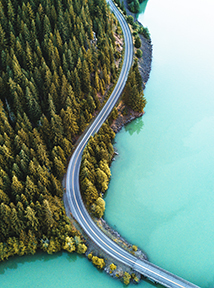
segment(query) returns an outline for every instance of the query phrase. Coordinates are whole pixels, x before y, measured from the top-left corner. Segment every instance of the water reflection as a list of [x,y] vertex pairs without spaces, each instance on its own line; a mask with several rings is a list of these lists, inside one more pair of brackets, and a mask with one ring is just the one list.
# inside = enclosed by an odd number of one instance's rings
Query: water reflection
[[141,5],[140,3],[140,10],[139,14],[140,14],[144,13],[148,2],[148,0],[144,0],[142,3]]
[[142,117],[138,118],[136,120],[129,124],[125,126],[125,131],[129,132],[130,135],[133,135],[133,133],[137,132],[138,135],[143,128],[144,124],[144,123],[142,119]]
[[66,258],[69,262],[74,262],[78,259],[77,258],[81,257],[79,258],[84,258],[84,256],[82,255],[80,255],[76,253],[67,253]]
[[[17,256],[9,257],[9,259],[2,262],[0,266],[0,274],[4,274],[7,269],[17,269],[20,263],[21,264],[28,263],[32,263],[38,260],[40,261],[44,261],[47,254],[46,254],[43,252],[40,252],[36,253],[32,258],[32,255]],[[46,261],[50,259],[51,258],[47,257]],[[57,256],[60,254],[56,253],[58,254]],[[52,254],[51,256],[53,256]]]
[[0,268],[0,275],[5,273],[7,269],[17,269],[21,263],[21,265],[28,263],[30,264],[35,262],[38,261],[42,263],[42,262],[46,262],[57,259],[58,258],[63,256],[63,254],[66,255],[66,259],[70,262],[75,262],[77,259],[77,257],[83,258],[83,256],[76,253],[59,252],[52,254],[51,255],[41,251],[40,251],[33,255],[34,256],[30,255],[18,256],[11,257],[7,260],[1,263]]

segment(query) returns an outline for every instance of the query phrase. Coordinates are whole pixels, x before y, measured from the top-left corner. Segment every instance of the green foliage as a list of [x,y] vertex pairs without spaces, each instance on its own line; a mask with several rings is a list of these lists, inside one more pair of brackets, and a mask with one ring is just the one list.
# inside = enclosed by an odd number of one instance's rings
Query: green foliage
[[111,263],[110,266],[111,271],[113,271],[118,267],[113,263]]
[[88,259],[91,260],[93,256],[92,253],[89,253],[88,255]]
[[132,248],[133,251],[137,251],[138,249],[139,248],[135,245],[133,245]]
[[[98,92],[104,94],[107,86],[114,77],[115,71],[110,69],[115,66],[115,41],[113,31],[117,30],[117,22],[111,13],[105,1],[95,0],[66,1],[62,0],[52,1],[28,1],[0,0],[0,151],[0,257],[2,261],[13,255],[34,254],[38,248],[52,254],[62,249],[71,252],[85,253],[87,248],[83,242],[76,243],[75,238],[79,233],[73,229],[67,217],[61,200],[63,192],[61,182],[74,143],[91,119],[93,114],[100,106]],[[84,174],[89,176],[84,184],[89,203],[95,202],[99,196],[97,185],[104,193],[111,174],[106,166],[110,160],[112,132],[108,132],[108,128],[104,127],[101,139],[95,138],[99,143],[98,147],[95,151],[94,159],[85,162]],[[97,204],[97,211],[99,215],[104,206]],[[96,176],[97,169],[100,169],[99,176]],[[104,183],[100,182],[105,179]]]
[[68,237],[68,235],[65,240],[65,242],[63,248],[65,250],[71,253],[72,252],[76,250],[75,242],[74,241],[72,237]]
[[117,119],[118,115],[118,109],[117,111],[116,107],[114,107],[108,119],[109,123],[112,123],[113,120]]
[[120,0],[114,0],[114,1],[119,7],[123,12],[126,16],[126,10],[124,5],[124,1],[121,2]]
[[139,283],[140,279],[139,279],[134,272],[133,274],[132,272],[131,277],[136,283]]
[[130,14],[127,18],[127,22],[132,25],[133,25],[134,21],[134,17],[131,15]]
[[132,68],[130,71],[128,79],[122,97],[124,103],[135,111],[142,112],[145,106],[146,102],[143,92],[142,87],[142,78],[139,71],[138,66],[137,59],[136,59]]
[[133,29],[137,31],[138,31],[139,28],[139,24],[136,22],[134,22],[132,26]]
[[91,137],[83,153],[82,161],[80,171],[80,179],[81,191],[84,200],[87,206],[94,214],[98,218],[102,217],[105,210],[105,202],[99,195],[100,192],[105,193],[106,189],[107,191],[109,181],[111,174],[109,167],[114,150],[111,142],[114,138],[115,134],[109,126],[105,123],[104,123],[98,133]]
[[147,27],[140,26],[139,31],[137,31],[147,39],[150,39],[150,35],[149,31]]
[[136,48],[140,48],[141,46],[141,40],[139,36],[136,36],[135,39],[134,45]]
[[128,6],[130,11],[134,13],[138,13],[140,10],[140,5],[138,0],[133,0]]
[[87,246],[86,245],[82,243],[83,244],[80,243],[77,248],[77,253],[81,254],[85,254],[85,253],[87,250]]
[[127,1],[128,3],[128,7],[130,11],[134,13],[138,13],[140,10],[140,4],[144,1],[146,0],[129,0]]
[[131,34],[135,37],[139,34],[137,33],[139,32],[135,31]]
[[138,49],[137,48],[136,54],[137,58],[141,58],[143,54],[142,50]]
[[130,283],[131,275],[127,272],[125,272],[123,277],[123,281],[125,285],[128,285]]
[[105,209],[105,201],[100,197],[98,197],[94,204],[92,206],[92,210],[94,213],[96,217],[101,218],[103,216]]
[[105,267],[105,263],[104,259],[100,258],[96,256],[93,256],[92,258],[92,262],[97,268],[102,269]]

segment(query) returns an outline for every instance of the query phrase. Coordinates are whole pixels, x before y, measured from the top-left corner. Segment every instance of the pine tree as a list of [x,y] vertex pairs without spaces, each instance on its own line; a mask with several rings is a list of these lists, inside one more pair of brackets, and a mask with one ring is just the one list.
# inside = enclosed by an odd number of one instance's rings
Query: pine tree
[[52,31],[51,25],[49,19],[47,15],[44,16],[43,27],[44,35],[50,36],[50,34]]
[[13,163],[12,172],[12,174],[17,176],[19,178],[17,179],[24,180],[24,174],[20,169],[17,163]]
[[60,111],[65,105],[68,94],[68,86],[69,88],[68,82],[64,74],[62,77],[62,83],[60,97]]
[[27,106],[29,110],[29,117],[34,123],[38,121],[41,116],[41,109],[38,103],[35,98],[36,97],[33,97],[32,93],[29,88],[30,87],[26,87],[26,91],[25,96],[27,102]]
[[44,86],[46,93],[49,93],[52,81],[50,80],[52,80],[52,76],[51,72],[49,68],[46,64],[47,63],[43,62],[43,66],[44,80]]
[[13,174],[11,186],[12,193],[14,196],[19,195],[21,195],[22,194],[24,190],[24,186],[22,184],[18,179],[15,174],[14,176]]
[[[49,118],[53,117],[51,116],[56,113],[56,107],[55,107],[53,99],[50,93],[48,93],[48,109],[47,109],[49,114]],[[52,83],[53,86],[50,87],[54,88],[54,84]]]
[[44,200],[43,203],[43,209],[45,217],[45,221],[47,229],[49,230],[53,227],[54,223],[54,221],[50,207],[48,200]]
[[26,216],[25,216],[27,220],[27,227],[33,231],[37,231],[39,223],[37,217],[36,219],[36,214],[34,210],[29,206],[27,206],[26,211]]
[[34,199],[38,199],[39,195],[39,191],[37,185],[36,186],[28,175],[26,178],[25,187],[25,191],[24,193],[28,200],[29,199],[31,201],[36,200]]
[[71,154],[73,146],[71,142],[67,139],[65,138],[63,138],[61,145],[65,154],[66,157],[69,157]]
[[15,55],[13,55],[12,66],[13,71],[14,75],[14,78],[17,83],[20,84],[22,83],[23,75],[21,68],[17,59]]
[[40,120],[42,124],[40,128],[41,133],[43,138],[45,142],[49,148],[52,146],[52,140],[53,136],[51,126],[48,120],[45,116],[44,114],[40,119]]
[[10,0],[8,0],[7,5],[7,9],[8,7],[7,11],[8,19],[13,23],[15,20],[15,15],[14,10],[12,4]]
[[65,112],[63,108],[61,111],[61,116],[64,129],[66,136],[67,134],[67,139],[70,141],[72,141],[72,138],[78,133],[79,129],[78,125],[77,124],[75,115],[73,113],[71,108],[69,107],[68,106]]
[[15,235],[19,235],[21,229],[23,229],[23,222],[18,218],[18,214],[15,208],[14,207],[11,211],[11,224],[12,228],[11,226],[12,230],[17,234]]
[[29,203],[25,195],[23,194],[21,194],[20,200],[22,204],[25,208],[29,205]]
[[65,167],[62,162],[60,158],[56,157],[55,156],[53,161],[54,163],[55,176],[56,175],[58,179],[62,179],[62,177],[65,173]]
[[35,16],[32,8],[30,3],[28,1],[27,6],[27,12],[29,20],[32,21],[35,19]]
[[88,67],[86,60],[84,60],[82,65],[81,78],[80,76],[81,82],[81,87],[83,92],[88,94],[90,91],[90,75]]
[[51,190],[53,195],[57,195],[58,197],[62,198],[63,194],[62,186],[60,181],[58,180],[57,179],[52,173],[50,177],[51,179],[51,184],[52,188]]
[[13,156],[11,152],[5,144],[2,146],[0,146],[0,154],[4,157],[5,161],[9,167],[7,168],[11,167],[13,160]]
[[66,100],[66,106],[71,108],[76,118],[78,119],[80,111],[80,105],[78,104],[73,91],[71,85],[69,85],[68,90],[68,96]]
[[95,75],[95,89],[98,91],[100,91],[100,87],[99,80],[98,72],[96,70]]
[[31,47],[33,47],[33,43],[32,41],[31,34],[26,23],[25,22],[23,28],[23,32],[22,36],[24,36],[25,43],[28,42]]
[[33,234],[31,230],[28,230],[28,242],[27,249],[26,249],[28,254],[32,254],[32,255],[36,253],[37,247],[38,242],[35,236],[35,234]]
[[6,48],[6,42],[5,33],[1,24],[0,25],[0,52]]
[[51,125],[53,136],[53,141],[55,145],[60,145],[60,141],[61,142],[63,137],[62,136],[64,132],[63,129],[62,121],[60,116],[54,113],[53,114],[51,118]]
[[[46,190],[44,190],[45,192],[49,190],[47,190],[50,186],[50,181],[49,176],[50,178],[50,173],[48,171],[48,167],[47,169],[44,165],[42,166],[38,165],[36,171],[37,169],[36,173],[36,177],[38,180],[38,184],[39,189],[41,188]],[[39,188],[39,184],[40,186]],[[41,186],[43,186],[42,188]]]
[[24,207],[22,203],[18,201],[16,207],[18,217],[22,222],[23,228],[25,225],[24,221],[23,221],[25,216],[24,211]]
[[26,60],[28,69],[31,71],[33,70],[33,57],[32,52],[30,46],[28,42],[26,42]]
[[9,203],[10,200],[7,194],[2,190],[0,188],[0,203],[10,204]]
[[96,216],[99,218],[101,218],[103,216],[105,209],[105,201],[100,197],[99,196],[95,202],[96,207],[95,205],[95,211],[94,211]]
[[75,93],[75,96],[80,99],[82,98],[81,84],[80,79],[78,75],[77,69],[75,67],[74,74],[74,82],[72,84],[73,89]]

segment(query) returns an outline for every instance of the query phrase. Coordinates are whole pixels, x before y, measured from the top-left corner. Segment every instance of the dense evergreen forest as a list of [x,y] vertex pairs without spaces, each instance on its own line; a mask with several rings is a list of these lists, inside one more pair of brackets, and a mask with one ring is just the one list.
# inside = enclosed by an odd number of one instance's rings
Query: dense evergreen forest
[[[0,0],[0,150],[0,259],[4,260],[13,255],[34,254],[38,248],[51,253],[64,249],[71,252],[75,250],[79,253],[84,253],[86,249],[80,234],[71,225],[65,213],[62,201],[63,190],[61,183],[67,163],[67,159],[72,153],[72,148],[77,138],[83,131],[100,105],[100,100],[106,89],[114,82],[117,72],[116,61],[118,57],[118,53],[115,43],[114,33],[119,32],[117,21],[111,13],[105,1],[101,0]],[[108,171],[106,164],[110,160],[103,158],[102,147],[107,140],[103,139],[99,154],[100,160],[98,164],[101,175],[104,168]],[[101,191],[106,190],[98,179],[98,187]],[[105,124],[103,129],[110,129]],[[94,207],[98,214],[100,209]]]
[[102,197],[108,188],[108,184],[110,179],[111,173],[109,168],[114,152],[112,141],[115,136],[115,134],[108,124],[104,123],[99,131],[99,133],[94,136],[95,137],[91,136],[87,145],[84,150],[81,165],[80,174],[80,178],[81,190],[86,207],[98,218],[102,217],[105,210],[105,202]]
[[[105,1],[101,0],[0,0],[0,188],[0,261],[14,255],[34,254],[38,248],[51,253],[64,249],[70,252],[84,253],[87,248],[81,235],[71,224],[66,215],[62,200],[63,191],[61,182],[66,169],[67,162],[72,153],[72,148],[79,136],[99,109],[105,93],[113,84],[116,78],[120,56],[115,37],[122,33],[117,21],[111,13]],[[109,166],[113,152],[112,140],[115,134],[105,123],[98,134],[91,138],[83,156],[80,178],[83,196],[87,206],[97,217],[101,217],[105,209],[105,203],[102,197],[107,188],[110,177]],[[145,105],[139,72],[136,60],[126,86],[123,98],[124,102],[135,110],[141,111]],[[109,123],[118,116],[115,108],[109,118]]]

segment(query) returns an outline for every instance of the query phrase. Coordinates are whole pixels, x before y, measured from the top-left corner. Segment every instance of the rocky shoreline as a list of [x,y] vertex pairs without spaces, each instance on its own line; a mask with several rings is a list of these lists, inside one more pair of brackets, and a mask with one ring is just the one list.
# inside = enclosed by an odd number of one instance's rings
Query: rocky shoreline
[[[123,282],[124,280],[124,276],[127,272],[131,276],[130,281],[136,284],[142,279],[142,275],[124,264],[118,261],[114,258],[108,255],[102,250],[90,239],[86,235],[86,244],[88,248],[86,252],[86,255],[89,259],[88,255],[92,254],[93,256],[97,256],[105,260],[105,264],[104,271],[110,276]],[[108,225],[106,221],[102,219],[93,219],[97,225],[102,231],[106,235],[115,242],[121,247],[139,259],[144,260],[148,260],[147,255],[140,249],[136,246],[131,244],[122,237],[118,232]],[[112,271],[111,266],[113,263],[116,267],[116,269]]]
[[[136,284],[139,282],[142,277],[143,276],[122,263],[117,261],[110,256],[105,254],[84,232],[79,225],[73,218],[69,211],[67,205],[66,192],[64,195],[64,202],[66,210],[66,214],[69,215],[70,214],[70,219],[74,227],[81,232],[84,237],[87,248],[86,255],[89,259],[91,255],[103,258],[105,263],[104,271],[112,277],[120,279],[125,282],[124,278],[128,275],[130,276],[129,282],[130,281]],[[92,217],[95,222],[102,231],[110,238],[120,246],[134,255],[138,258],[142,260],[148,260],[147,255],[140,249],[136,246],[129,243],[116,231],[106,223],[105,219],[96,219]],[[141,35],[139,35],[141,39],[142,44],[140,49],[142,50],[143,54],[142,58],[138,62],[139,68],[143,81],[143,90],[149,78],[151,69],[152,57],[152,45],[151,40],[146,39]],[[136,112],[129,108],[124,105],[122,101],[120,101],[116,108],[118,111],[118,115],[117,119],[112,122],[111,127],[116,134],[121,130],[123,126],[137,118],[142,116],[144,112],[140,113]],[[132,15],[136,21],[136,18],[134,14],[127,10],[127,15]],[[111,268],[112,262],[116,267],[113,271]],[[127,3],[125,3],[125,4],[127,8]]]
[[[118,112],[118,116],[116,120],[114,120],[110,127],[111,127],[114,132],[117,133],[121,130],[123,126],[129,123],[137,118],[141,117],[144,113],[145,112],[138,113],[140,112],[136,112],[131,109],[125,107],[125,105],[121,105],[119,109],[119,107],[117,107]],[[122,113],[123,109],[127,108],[127,115],[124,116]]]
[[[141,35],[139,35],[141,39],[142,44],[140,49],[143,51],[143,55],[138,61],[139,69],[143,82],[142,86],[144,90],[150,75],[152,62],[152,50],[153,52],[151,40],[145,38]],[[138,258],[144,260],[148,260],[147,255],[141,250],[137,247],[137,251],[133,251],[134,246],[129,243],[123,238],[122,238],[120,234],[109,226],[103,218],[97,221],[97,224],[103,232],[107,235],[114,241],[115,241],[122,247],[128,251],[133,254]],[[118,112],[118,118],[112,122],[111,127],[116,134],[121,130],[123,126],[129,123],[135,119],[142,116],[144,112],[140,113],[136,112],[131,109],[127,108],[121,101],[116,108],[117,108]],[[137,279],[141,279],[142,275],[133,271],[128,267],[120,263],[116,263],[119,265],[118,269],[123,272],[120,272],[120,277],[122,280],[122,274],[123,276],[125,271],[131,274],[135,273]],[[104,269],[107,274],[114,277],[118,277],[117,271],[112,272],[109,268],[109,262]],[[127,15],[132,15],[135,21],[137,21],[139,25],[143,25],[136,19],[136,15],[131,12],[127,9],[128,6],[127,1],[124,1],[125,7],[126,7]],[[131,279],[133,283],[137,283],[140,281],[135,281],[133,277]],[[122,115],[125,108],[126,110],[126,115]]]
[[[124,281],[124,276],[126,272],[131,276],[130,281],[134,283],[138,283],[142,277],[141,275],[127,266],[122,263],[117,261],[113,258],[106,254],[90,239],[86,235],[86,243],[88,247],[86,254],[86,256],[92,254],[99,257],[103,258],[105,262],[105,266],[104,271],[112,277],[119,279]],[[107,222],[102,218],[100,219],[94,219],[94,220],[101,230],[110,238],[120,246],[134,255],[138,258],[142,260],[148,260],[147,255],[140,249],[136,246],[131,244],[123,238],[120,234],[107,224]],[[139,69],[143,82],[142,86],[144,90],[150,75],[152,60],[152,45],[151,40],[146,39],[141,35],[139,35],[142,43],[141,48],[143,55],[138,61]],[[144,112],[140,113],[136,112],[129,108],[124,105],[122,101],[120,101],[116,108],[118,111],[118,115],[117,119],[112,122],[111,127],[116,134],[121,130],[123,126],[129,123],[135,119],[142,116]],[[127,10],[127,15],[132,15],[139,25],[143,25],[136,20],[136,16],[134,14]],[[113,262],[116,266],[116,268],[113,272],[110,267]],[[127,1],[125,1],[125,6],[127,9]]]
[[[152,62],[152,55],[153,49],[151,39],[147,39],[142,35],[139,34],[141,41],[141,45],[140,49],[143,53],[142,57],[138,60],[138,65],[139,69],[143,82],[142,86],[143,90],[146,88],[146,84],[149,79],[151,70]],[[133,120],[137,118],[143,116],[144,112],[140,113],[136,112],[131,109],[130,109],[124,105],[120,102],[117,107],[116,107],[118,111],[118,115],[117,119],[112,122],[111,127],[115,133],[119,132],[122,128],[125,125],[129,123]],[[127,0],[125,0],[124,3],[126,10],[127,15],[129,15],[133,16],[134,20],[135,21],[141,26],[143,25],[137,20],[136,15],[128,10],[128,5]],[[126,108],[127,112],[125,116],[123,112]],[[120,0],[122,4],[122,2],[124,0]]]
[[148,258],[146,254],[140,249],[136,246],[137,247],[136,251],[133,251],[133,245],[131,244],[122,237],[118,232],[108,225],[108,224],[102,217],[97,224],[102,230],[106,230],[104,231],[109,234],[110,232],[110,236],[108,237],[112,238],[113,241],[115,241],[115,239],[119,239],[117,240],[122,244],[118,244],[126,250],[133,254],[138,258],[142,260],[148,260]]
[[[141,41],[142,44],[140,49],[143,53],[143,55],[138,61],[139,66],[139,70],[141,74],[143,81],[143,89],[145,89],[145,85],[147,82],[149,78],[151,70],[152,58],[152,44],[151,39],[147,39],[141,35],[139,34]],[[127,16],[131,16],[133,17],[135,22],[137,22],[140,26],[144,26],[137,20],[136,14],[135,14],[128,10],[128,4],[127,0],[120,0],[121,3],[124,2],[124,5],[126,10]]]

